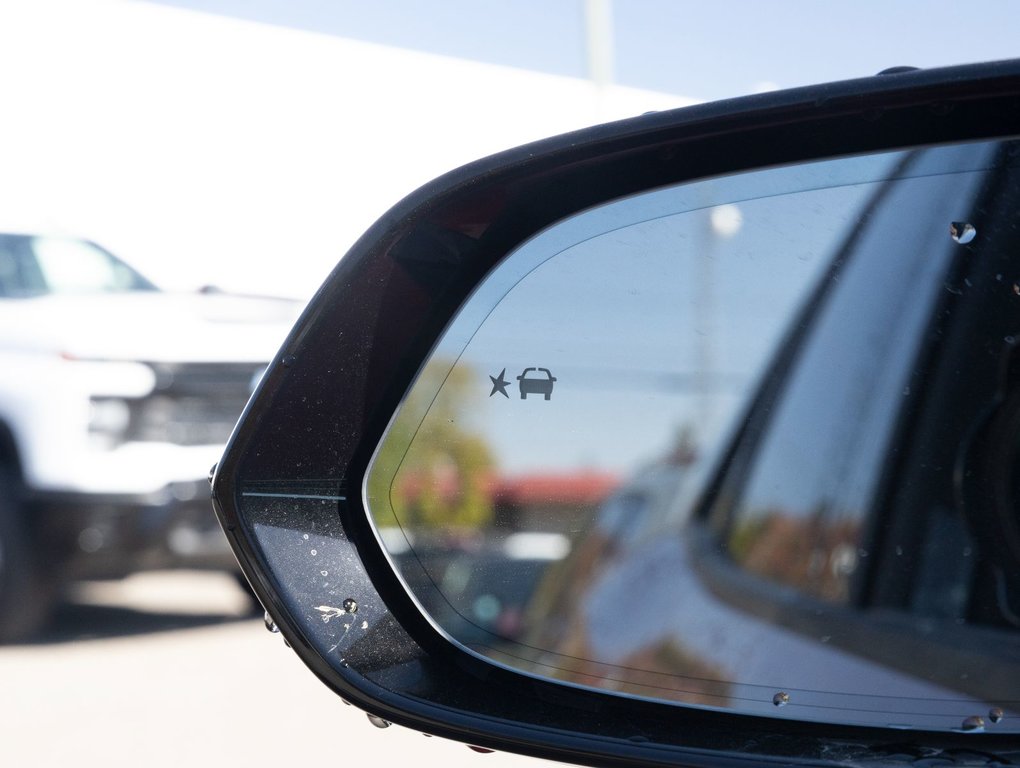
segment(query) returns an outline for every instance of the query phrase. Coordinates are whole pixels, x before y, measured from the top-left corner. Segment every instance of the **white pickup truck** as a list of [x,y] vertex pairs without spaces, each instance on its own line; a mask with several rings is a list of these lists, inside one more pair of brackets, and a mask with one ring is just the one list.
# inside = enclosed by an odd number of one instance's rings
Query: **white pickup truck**
[[191,294],[166,294],[116,257],[88,240],[36,235],[0,234],[0,643],[24,639],[41,628],[65,584],[79,579],[120,577],[141,569],[172,567],[237,568],[211,511],[207,476],[261,374],[297,316],[302,305],[290,300],[203,292]]

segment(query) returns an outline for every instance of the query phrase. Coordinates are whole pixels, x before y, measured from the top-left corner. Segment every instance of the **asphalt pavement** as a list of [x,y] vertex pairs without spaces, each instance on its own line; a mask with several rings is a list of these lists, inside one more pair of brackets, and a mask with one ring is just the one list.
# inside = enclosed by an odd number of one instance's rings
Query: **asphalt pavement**
[[137,575],[122,582],[90,584],[79,588],[58,614],[51,629],[34,644],[0,647],[0,764],[11,766],[73,766],[77,768],[131,766],[265,766],[378,765],[492,768],[540,768],[554,764],[504,753],[478,754],[463,745],[397,727],[375,728],[361,711],[347,705],[322,685],[284,644],[281,638],[264,630],[262,619],[253,617],[247,598],[228,575],[181,572]]

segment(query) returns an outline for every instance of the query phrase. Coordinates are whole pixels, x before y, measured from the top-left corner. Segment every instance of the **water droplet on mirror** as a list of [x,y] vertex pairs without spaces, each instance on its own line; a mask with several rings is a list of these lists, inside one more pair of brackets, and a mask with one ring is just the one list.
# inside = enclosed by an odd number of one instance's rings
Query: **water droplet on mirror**
[[264,620],[266,629],[270,632],[275,634],[280,632],[278,627],[268,611],[265,611],[264,616]]
[[322,618],[323,623],[329,623],[330,619],[330,616],[326,615],[325,614]]
[[965,718],[961,726],[962,730],[968,732],[979,732],[984,730],[985,722],[983,718],[979,716],[972,716]]
[[772,702],[776,707],[782,707],[788,704],[790,700],[789,694],[781,691],[776,693],[773,697]]
[[989,720],[994,724],[1000,723],[1004,716],[1004,711],[1000,708],[994,708],[989,711]]
[[969,223],[965,222],[954,222],[950,223],[950,233],[953,240],[961,244],[967,244],[971,242],[975,239],[977,233],[975,227]]
[[304,540],[308,540],[309,538],[309,534],[306,533],[302,535]]
[[309,551],[312,556],[316,556],[317,555],[317,551],[316,549],[313,549]]
[[369,625],[367,621],[367,620],[362,622],[361,627],[362,630],[367,630]]
[[320,570],[320,575],[324,577],[329,575],[327,570],[322,570],[321,572]]
[[375,727],[383,729],[388,728],[391,724],[390,722],[378,716],[371,714],[367,714],[368,719]]
[[343,605],[344,610],[349,613],[356,613],[358,609],[358,605],[356,601],[352,598],[348,598],[344,600]]

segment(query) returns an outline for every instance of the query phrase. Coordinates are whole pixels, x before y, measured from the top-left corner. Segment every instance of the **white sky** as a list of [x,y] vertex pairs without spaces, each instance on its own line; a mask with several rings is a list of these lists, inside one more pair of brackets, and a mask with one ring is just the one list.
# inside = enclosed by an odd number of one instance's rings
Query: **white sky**
[[684,105],[684,98],[620,87],[600,96],[586,81],[478,63],[143,3],[109,0],[37,0],[21,3],[0,1],[0,100],[5,118],[0,124],[0,230],[62,232],[96,239],[166,287],[188,289],[208,283],[234,290],[308,297],[360,233],[404,194],[446,170],[484,155],[537,138],[613,118]]

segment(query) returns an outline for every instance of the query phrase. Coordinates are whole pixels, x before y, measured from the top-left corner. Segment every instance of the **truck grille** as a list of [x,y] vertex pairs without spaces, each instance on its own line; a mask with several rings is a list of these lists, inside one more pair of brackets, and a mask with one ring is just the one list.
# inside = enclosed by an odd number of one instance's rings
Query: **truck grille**
[[156,375],[157,383],[152,395],[132,402],[130,406],[130,425],[126,436],[129,441],[166,442],[182,445],[225,444],[265,365],[254,363],[230,364],[218,363],[150,364]]

